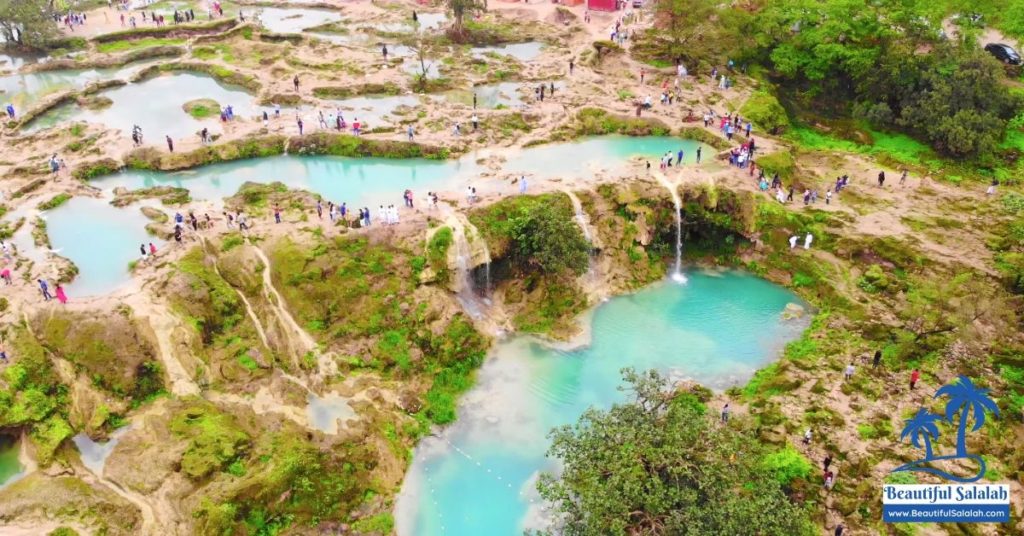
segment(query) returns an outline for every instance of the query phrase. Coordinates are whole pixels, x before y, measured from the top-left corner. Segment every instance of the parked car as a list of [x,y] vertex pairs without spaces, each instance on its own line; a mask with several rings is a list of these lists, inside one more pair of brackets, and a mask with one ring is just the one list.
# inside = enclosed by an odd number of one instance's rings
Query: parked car
[[1002,62],[1012,65],[1021,65],[1022,61],[1021,57],[1018,52],[1008,45],[999,43],[989,43],[984,47],[986,51]]

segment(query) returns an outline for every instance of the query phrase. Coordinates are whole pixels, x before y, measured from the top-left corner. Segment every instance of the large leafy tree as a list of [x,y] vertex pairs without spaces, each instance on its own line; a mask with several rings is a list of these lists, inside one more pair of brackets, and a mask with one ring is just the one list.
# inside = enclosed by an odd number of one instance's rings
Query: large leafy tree
[[466,32],[464,24],[466,15],[473,15],[485,11],[487,7],[487,0],[446,0],[446,7],[452,19],[452,26],[450,31],[453,36],[460,38],[464,36]]
[[590,247],[576,222],[554,206],[547,204],[535,204],[514,215],[510,220],[511,246],[517,259],[528,269],[538,269],[544,273],[553,274],[574,273],[581,274],[587,270]]
[[57,27],[52,18],[54,8],[52,3],[47,0],[0,0],[0,35],[8,47],[13,46],[36,48],[43,46],[58,35]]
[[751,434],[715,424],[705,415],[703,406],[692,394],[675,395],[668,390],[668,381],[655,372],[640,374],[627,370],[624,374],[633,401],[612,407],[610,411],[587,410],[575,426],[564,426],[552,432],[553,443],[548,454],[561,460],[564,466],[561,476],[543,475],[539,487],[542,496],[554,505],[557,516],[556,532],[567,535],[628,535],[637,534],[672,535],[740,534],[793,536],[818,533],[810,522],[807,511],[789,501],[777,476],[765,468],[765,451]]
[[657,0],[653,5],[655,26],[644,35],[643,46],[649,54],[665,59],[678,59],[691,58],[693,54],[713,43],[724,28],[716,16],[720,5],[712,0]]

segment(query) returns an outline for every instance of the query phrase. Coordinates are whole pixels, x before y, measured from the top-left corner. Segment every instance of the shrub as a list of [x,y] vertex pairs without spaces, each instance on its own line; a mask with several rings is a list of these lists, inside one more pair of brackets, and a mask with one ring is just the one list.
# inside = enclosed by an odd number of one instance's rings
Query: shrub
[[779,134],[790,124],[785,110],[774,95],[766,90],[759,90],[751,95],[749,99],[744,103],[739,112],[744,118],[751,120],[754,126],[772,134]]
[[812,464],[799,452],[792,445],[788,445],[784,448],[766,455],[762,460],[762,468],[782,485],[787,487],[794,480],[798,478],[805,479],[810,475],[813,469]]

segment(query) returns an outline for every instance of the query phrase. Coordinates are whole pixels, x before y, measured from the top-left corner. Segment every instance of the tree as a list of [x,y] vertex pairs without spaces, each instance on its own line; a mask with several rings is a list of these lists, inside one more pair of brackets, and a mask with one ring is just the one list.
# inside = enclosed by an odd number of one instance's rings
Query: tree
[[464,25],[464,19],[466,15],[472,15],[486,11],[487,5],[487,0],[446,0],[446,7],[452,19],[452,25],[450,29],[451,35],[457,38],[462,38],[466,32]]
[[8,47],[15,46],[33,48],[41,48],[49,41],[58,36],[57,27],[52,17],[54,11],[51,3],[45,0],[0,0],[0,35]]
[[536,268],[546,273],[557,274],[568,272],[580,274],[586,272],[589,262],[590,245],[585,239],[579,227],[571,216],[566,217],[564,213],[548,204],[533,204],[512,217],[510,223],[510,233],[514,254],[528,268]]
[[429,46],[420,39],[405,43],[412,52],[419,65],[419,71],[413,74],[414,78],[414,89],[417,91],[426,91],[428,87],[429,77],[430,70],[433,64],[428,62],[427,58],[429,54]]
[[705,43],[716,35],[721,27],[718,23],[716,15],[718,3],[711,0],[657,0],[653,7],[655,25],[645,36],[649,45],[655,45],[658,56],[675,60],[690,56],[695,49],[704,49],[703,45],[697,48],[696,43]]
[[554,531],[567,536],[645,534],[697,535],[716,534],[798,535],[818,533],[809,520],[808,512],[787,499],[777,475],[763,469],[766,451],[752,434],[710,422],[702,403],[692,394],[676,394],[668,390],[668,380],[656,372],[638,373],[625,369],[626,390],[633,396],[630,402],[613,406],[609,411],[587,410],[575,425],[558,428],[551,433],[553,443],[547,455],[560,459],[564,467],[560,476],[543,475],[538,486],[542,497],[552,503],[557,516]]

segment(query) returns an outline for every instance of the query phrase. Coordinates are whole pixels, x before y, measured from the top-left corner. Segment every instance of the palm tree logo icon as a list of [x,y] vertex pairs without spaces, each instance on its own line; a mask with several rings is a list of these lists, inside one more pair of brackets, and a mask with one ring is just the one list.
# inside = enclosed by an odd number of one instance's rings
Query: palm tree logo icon
[[[892,472],[907,471],[918,471],[933,474],[952,481],[967,483],[977,481],[985,474],[986,466],[984,459],[979,455],[967,452],[966,438],[969,422],[973,424],[970,431],[977,431],[984,425],[987,411],[991,411],[997,418],[999,414],[997,405],[987,394],[989,390],[977,387],[966,376],[959,376],[956,382],[945,385],[937,390],[935,397],[947,396],[948,400],[945,407],[944,415],[932,413],[921,407],[912,418],[907,420],[900,439],[910,438],[912,446],[925,449],[925,457],[898,467]],[[936,456],[933,452],[932,441],[938,440],[940,433],[937,423],[944,421],[957,426],[956,453],[952,455]],[[977,474],[967,477],[959,476],[931,466],[932,461],[966,459],[975,461],[978,466]]]

